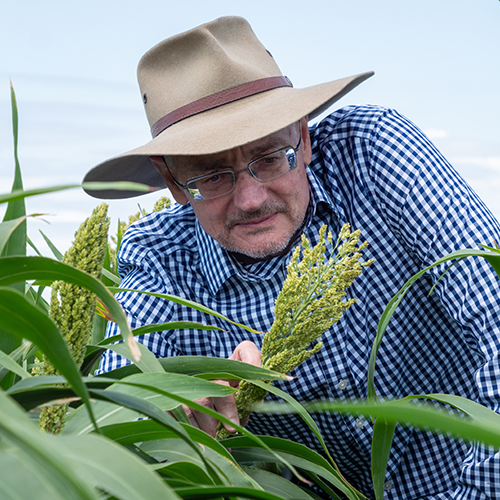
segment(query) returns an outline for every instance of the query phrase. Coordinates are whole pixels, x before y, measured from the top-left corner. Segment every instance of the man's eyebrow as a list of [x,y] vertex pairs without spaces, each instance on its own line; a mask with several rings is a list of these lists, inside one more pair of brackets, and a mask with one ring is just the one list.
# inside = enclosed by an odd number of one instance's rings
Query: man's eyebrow
[[[193,156],[190,163],[187,168],[190,176],[197,176],[217,170],[230,169],[236,168],[225,158],[213,159],[208,160],[202,157],[198,159],[194,156]],[[280,137],[273,138],[269,138],[267,141],[256,146],[249,151],[248,162],[253,161],[252,160],[281,148],[288,146],[289,144]]]
[[189,171],[193,173],[198,173],[202,174],[205,172],[209,172],[215,170],[228,169],[233,167],[227,163],[226,159],[219,159],[208,161],[201,159],[198,161],[193,161],[189,167]]
[[267,154],[277,150],[278,149],[283,148],[289,145],[281,138],[269,138],[269,140],[254,147],[250,152],[250,156],[253,158]]

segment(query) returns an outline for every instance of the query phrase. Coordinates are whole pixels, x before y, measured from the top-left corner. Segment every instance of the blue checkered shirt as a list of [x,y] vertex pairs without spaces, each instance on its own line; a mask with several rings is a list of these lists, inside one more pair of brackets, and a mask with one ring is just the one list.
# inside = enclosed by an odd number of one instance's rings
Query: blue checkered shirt
[[[367,397],[367,365],[379,318],[390,299],[411,276],[450,251],[500,241],[500,226],[485,205],[414,124],[392,110],[371,106],[349,107],[336,111],[310,130],[314,157],[308,169],[313,214],[303,231],[312,244],[317,242],[319,229],[324,223],[335,235],[346,221],[370,243],[364,256],[375,259],[375,263],[356,279],[347,296],[359,299],[323,337],[324,349],[293,372],[295,379],[276,385],[301,401],[324,399],[348,400]],[[396,399],[410,394],[449,393],[473,399],[496,411],[500,411],[500,319],[498,278],[484,259],[470,258],[451,268],[429,297],[428,292],[444,270],[443,266],[428,272],[408,293],[389,325],[377,359],[376,386],[379,396]],[[274,302],[282,286],[291,254],[248,265],[236,262],[200,227],[190,206],[174,205],[164,211],[147,215],[128,229],[119,252],[119,265],[124,287],[171,294],[197,301],[236,321],[267,332],[273,321]],[[397,426],[385,479],[385,499],[473,499],[500,498],[500,455],[484,446],[470,446],[444,436]],[[128,316],[132,327],[175,320],[194,321],[222,327],[224,331],[177,330],[146,335],[139,339],[158,357],[192,355],[228,357],[241,341],[248,338],[260,346],[261,338],[215,318],[162,299],[135,293],[122,293],[117,296]],[[370,498],[374,496],[369,469],[373,426],[369,421],[354,417],[323,413],[314,416],[328,446],[345,477]],[[321,452],[317,442],[299,416],[253,414],[248,425],[250,431],[293,439]],[[103,356],[99,373],[128,363],[110,350]],[[110,323],[107,335],[117,334],[116,324]]]

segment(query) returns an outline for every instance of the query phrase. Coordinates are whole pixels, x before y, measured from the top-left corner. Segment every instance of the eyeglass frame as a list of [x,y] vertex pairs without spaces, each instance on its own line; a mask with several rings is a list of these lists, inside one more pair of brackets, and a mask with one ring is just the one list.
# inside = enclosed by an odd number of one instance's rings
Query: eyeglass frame
[[[215,199],[229,194],[234,190],[236,182],[236,174],[240,173],[246,170],[248,170],[254,179],[260,182],[265,182],[277,179],[296,169],[298,164],[297,159],[297,154],[301,147],[302,139],[302,128],[300,120],[299,123],[299,141],[296,147],[289,145],[265,154],[249,162],[245,168],[236,171],[229,168],[193,177],[187,180],[185,186],[176,180],[166,162],[165,163],[170,175],[176,186],[188,192],[191,198],[198,202],[199,201],[205,201]],[[284,173],[272,178],[264,180],[258,179],[250,166],[268,156],[287,149],[293,149],[295,156],[295,162],[294,166]],[[225,173],[232,173],[232,189],[229,191],[223,194],[208,198],[196,198],[191,192],[191,188],[187,187],[189,183],[200,180],[216,173],[218,174]]]

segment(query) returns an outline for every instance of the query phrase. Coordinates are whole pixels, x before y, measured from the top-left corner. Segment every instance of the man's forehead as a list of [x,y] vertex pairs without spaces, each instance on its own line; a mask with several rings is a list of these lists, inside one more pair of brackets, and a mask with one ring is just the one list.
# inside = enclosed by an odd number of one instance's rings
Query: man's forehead
[[294,132],[298,128],[293,124],[274,133],[245,145],[229,150],[207,155],[177,156],[173,156],[165,157],[167,164],[174,167],[176,171],[199,172],[223,168],[232,168],[232,165],[241,157],[249,161],[257,157],[273,151],[279,148],[291,145],[293,140],[298,141],[299,139]]

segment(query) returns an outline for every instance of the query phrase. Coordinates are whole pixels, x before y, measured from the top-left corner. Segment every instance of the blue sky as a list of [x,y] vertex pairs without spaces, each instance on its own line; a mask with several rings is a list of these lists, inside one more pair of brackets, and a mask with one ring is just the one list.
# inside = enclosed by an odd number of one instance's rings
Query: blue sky
[[[150,137],[136,81],[137,60],[152,46],[167,37],[223,15],[240,15],[250,20],[255,32],[298,88],[374,69],[376,75],[334,105],[379,104],[397,109],[421,127],[500,219],[500,2],[496,0],[334,0],[284,1],[190,0],[94,1],[19,0],[0,3],[0,193],[11,190],[13,164],[9,80],[15,85],[20,115],[20,159],[27,188],[80,182],[85,172],[100,161],[145,143]],[[29,232],[44,254],[50,253],[37,234],[41,228],[64,252],[79,224],[99,202],[76,190],[30,198],[27,211],[49,213],[50,226],[40,221],[30,221]],[[130,200],[109,202],[114,223],[137,211],[137,202],[149,211],[158,194]]]

